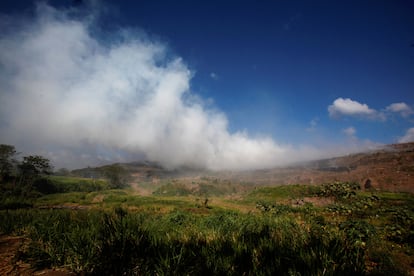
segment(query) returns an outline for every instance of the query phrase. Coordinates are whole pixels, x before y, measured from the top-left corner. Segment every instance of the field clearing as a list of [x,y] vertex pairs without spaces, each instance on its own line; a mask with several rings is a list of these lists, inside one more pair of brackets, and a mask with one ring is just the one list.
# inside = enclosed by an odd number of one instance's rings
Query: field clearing
[[[98,275],[104,271],[112,274],[143,275],[163,274],[173,270],[173,274],[190,275],[207,272],[212,275],[271,274],[288,275],[321,275],[325,273],[339,275],[412,275],[414,271],[414,195],[407,193],[397,193],[377,191],[361,191],[358,184],[337,182],[323,185],[289,185],[269,187],[245,187],[237,194],[232,187],[241,184],[224,183],[205,179],[199,183],[175,180],[160,182],[152,191],[152,195],[144,196],[134,187],[122,189],[102,189],[99,185],[95,191],[73,191],[81,180],[90,184],[92,180],[83,178],[53,177],[58,184],[73,185],[71,192],[44,195],[35,199],[30,208],[0,211],[0,231],[4,237],[23,236],[28,241],[17,250],[20,257],[12,260],[27,263],[32,271],[62,270],[66,273],[82,273]],[[151,184],[143,183],[141,189],[148,189]]]

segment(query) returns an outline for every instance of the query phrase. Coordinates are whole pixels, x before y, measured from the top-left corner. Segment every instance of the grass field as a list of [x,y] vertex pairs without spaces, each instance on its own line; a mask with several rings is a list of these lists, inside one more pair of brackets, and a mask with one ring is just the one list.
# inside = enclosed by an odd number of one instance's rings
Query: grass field
[[[20,248],[19,259],[30,263],[35,267],[65,267],[71,271],[96,275],[320,275],[408,275],[414,272],[414,196],[410,194],[360,190],[358,185],[350,183],[337,183],[315,186],[297,185],[266,187],[247,187],[237,194],[231,183],[212,182],[196,186],[176,180],[158,185],[151,196],[140,196],[132,188],[109,190],[106,181],[64,177],[52,177],[62,192],[42,196],[33,201],[32,207],[0,210],[0,232],[9,235],[23,235],[30,241]],[[145,188],[149,183],[141,183]]]
[[63,192],[64,193],[74,191],[85,192],[89,192],[99,190],[104,190],[109,188],[107,180],[101,179],[95,179],[78,177],[58,176],[49,176],[50,179],[54,184],[59,192]]

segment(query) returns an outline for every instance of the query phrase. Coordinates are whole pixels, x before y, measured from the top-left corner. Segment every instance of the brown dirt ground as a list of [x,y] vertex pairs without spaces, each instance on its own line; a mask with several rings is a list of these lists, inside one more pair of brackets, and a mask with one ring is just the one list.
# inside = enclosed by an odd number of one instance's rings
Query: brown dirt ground
[[30,264],[20,261],[16,260],[16,255],[21,247],[28,242],[24,237],[16,236],[12,236],[0,234],[0,275],[9,276],[20,275],[25,276],[34,275],[57,276],[62,276],[77,275],[63,268],[58,268],[37,270],[33,269]]
[[130,184],[131,188],[139,195],[144,196],[149,196],[153,193],[148,189],[146,189],[144,188],[139,186],[138,183],[133,182],[131,183]]

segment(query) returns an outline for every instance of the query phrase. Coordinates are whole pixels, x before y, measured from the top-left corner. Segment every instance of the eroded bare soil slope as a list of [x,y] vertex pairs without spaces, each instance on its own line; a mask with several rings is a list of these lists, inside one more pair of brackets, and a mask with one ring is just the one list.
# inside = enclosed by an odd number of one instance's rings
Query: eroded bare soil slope
[[406,143],[387,146],[381,150],[322,160],[310,162],[303,165],[294,166],[286,168],[278,168],[270,170],[265,170],[246,173],[246,172],[235,174],[227,175],[227,177],[264,185],[297,184],[317,184],[335,181],[356,181],[361,184],[362,188],[368,188],[402,192],[409,192],[414,193],[414,143]]

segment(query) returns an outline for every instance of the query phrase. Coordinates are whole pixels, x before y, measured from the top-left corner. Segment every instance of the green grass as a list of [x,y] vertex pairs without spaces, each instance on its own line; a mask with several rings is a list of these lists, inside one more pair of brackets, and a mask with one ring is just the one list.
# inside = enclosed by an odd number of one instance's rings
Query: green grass
[[23,227],[32,242],[23,255],[35,261],[36,266],[67,266],[76,272],[101,273],[117,275],[135,273],[148,275],[169,273],[179,275],[206,273],[210,275],[270,275],[274,274],[283,275],[299,274],[304,275],[317,275],[325,271],[331,274],[352,274],[357,275],[363,273],[363,256],[356,251],[359,247],[336,228],[325,229],[325,235],[320,237],[319,226],[310,224],[304,228],[288,216],[276,217],[264,215],[241,214],[237,212],[220,211],[207,215],[197,215],[177,209],[165,214],[139,213],[131,213],[123,209],[116,208],[111,211],[104,212],[100,211],[36,210],[21,210],[10,212],[0,212],[0,221],[5,222],[0,229],[8,233],[18,233]]
[[55,186],[59,192],[76,192],[74,191],[83,192],[89,192],[103,190],[108,189],[109,187],[108,181],[103,179],[95,179],[78,177],[56,176],[50,176],[49,178]]
[[[27,236],[31,241],[30,245],[22,249],[21,258],[39,267],[65,266],[78,273],[125,275],[137,274],[148,275],[161,274],[190,275],[205,273],[212,275],[404,275],[410,269],[409,264],[414,262],[414,195],[402,193],[349,191],[349,184],[333,183],[322,186],[293,185],[273,187],[261,187],[232,199],[218,195],[208,197],[208,204],[202,204],[207,197],[194,195],[177,196],[165,195],[140,196],[127,189],[75,192],[45,195],[34,200],[34,208],[0,211],[0,232]],[[295,206],[290,199],[299,199],[308,197],[333,198],[331,203],[315,207],[310,203]],[[88,210],[68,210],[38,209],[39,206],[66,205],[86,205]],[[69,183],[69,179],[60,179]]]
[[303,185],[282,185],[284,186],[268,187],[263,187],[257,188],[246,196],[246,201],[265,200],[274,200],[274,201],[290,199],[295,198],[302,198],[306,196],[311,196],[315,195],[318,190],[319,192],[319,186]]
[[164,212],[172,210],[176,208],[192,208],[196,206],[196,199],[192,197],[179,197],[153,196],[145,197],[132,194],[126,190],[105,190],[105,191],[85,193],[87,192],[73,192],[61,194],[53,194],[42,196],[36,200],[34,206],[38,207],[71,206],[86,206],[90,208],[110,209],[116,207],[121,206],[128,209],[132,208],[144,210],[157,210],[161,212]]
[[[383,192],[376,192],[372,193],[379,197],[379,198],[383,200],[387,200],[389,202],[393,202],[393,201],[398,204],[398,202],[404,202],[408,203],[412,206],[414,206],[414,198],[413,194],[400,192],[400,193],[387,192],[381,191]],[[369,195],[369,193],[368,193],[364,193],[362,194]]]
[[188,181],[184,181],[176,180],[168,181],[159,185],[153,192],[154,195],[163,196],[201,196],[208,197],[229,195],[237,193],[237,191],[242,189],[246,189],[246,186],[242,187],[242,185],[232,183],[228,181],[220,181],[217,179],[203,178],[199,180],[190,182]]

